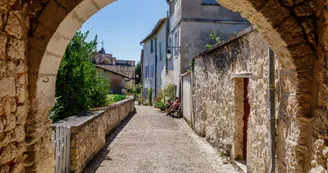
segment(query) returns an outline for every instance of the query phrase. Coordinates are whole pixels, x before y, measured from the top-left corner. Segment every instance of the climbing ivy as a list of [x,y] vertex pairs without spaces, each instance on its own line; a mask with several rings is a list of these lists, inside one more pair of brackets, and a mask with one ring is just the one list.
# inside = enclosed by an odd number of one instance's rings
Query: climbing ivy
[[[210,35],[210,39],[215,42],[214,45],[216,44],[220,44],[222,40],[221,41],[221,37],[218,37],[215,31],[212,31]],[[210,49],[214,46],[211,44],[206,44],[206,46],[209,50]]]

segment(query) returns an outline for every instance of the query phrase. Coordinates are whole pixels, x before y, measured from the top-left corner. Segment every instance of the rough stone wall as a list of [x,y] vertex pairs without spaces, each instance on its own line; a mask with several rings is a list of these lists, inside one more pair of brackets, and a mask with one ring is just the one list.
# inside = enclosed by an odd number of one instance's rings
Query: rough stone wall
[[27,70],[27,58],[26,54],[27,48],[27,32],[29,29],[27,5],[18,1],[12,0],[1,0],[0,3],[0,173],[13,172],[22,172],[25,170],[23,165],[26,161],[26,146],[28,145],[25,138],[26,136],[25,129],[27,113],[29,109],[29,104],[27,88],[28,83]]
[[[53,104],[53,100],[56,76],[60,60],[69,41],[74,34],[89,17],[106,5],[112,2],[112,0],[76,0],[72,1],[64,0],[0,0],[0,83],[13,84],[11,79],[15,78],[15,94],[4,92],[8,96],[1,96],[1,112],[15,108],[15,120],[4,115],[0,116],[0,129],[9,124],[16,124],[18,128],[14,128],[16,133],[9,131],[0,132],[0,151],[12,151],[5,148],[16,140],[14,152],[14,162],[5,163],[7,159],[0,161],[0,170],[4,172],[22,172],[24,166],[26,172],[52,172],[53,163],[50,136],[50,122],[47,117],[48,111]],[[278,151],[284,154],[278,155],[278,159],[283,161],[285,165],[280,169],[291,172],[300,172],[307,171],[313,168],[322,167],[326,170],[325,162],[319,161],[324,159],[318,159],[322,154],[314,146],[327,138],[324,132],[327,128],[326,123],[327,108],[326,104],[327,90],[327,47],[328,43],[327,7],[326,1],[322,0],[307,1],[275,0],[264,1],[260,0],[217,0],[225,7],[239,12],[253,24],[257,25],[260,32],[279,56],[281,65],[280,88],[290,92],[281,95],[280,107],[285,107],[280,113],[288,114],[287,118],[281,118],[279,129],[280,133],[290,137],[286,140],[281,140],[277,142],[286,142],[289,146],[282,146]],[[17,99],[16,95],[24,90],[17,91],[17,86],[24,86],[28,84],[28,90],[24,103],[14,102],[13,96]],[[16,75],[20,70],[24,70],[28,65],[28,79],[22,75]],[[21,56],[24,51],[24,58],[18,60],[9,58],[9,54]],[[297,71],[297,74],[290,73],[290,69]],[[22,42],[16,44],[15,38]],[[21,152],[26,149],[25,155]],[[8,99],[12,102],[2,101]],[[326,141],[323,146],[328,146]],[[312,166],[310,160],[314,160]],[[3,81],[4,77],[9,78]],[[17,76],[21,76],[18,81]]]
[[200,56],[201,57],[195,59],[195,64],[193,72],[194,77],[193,90],[193,107],[195,119],[195,129],[197,133],[203,136],[222,153],[230,155],[235,158],[241,153],[240,148],[243,144],[240,144],[240,128],[244,127],[236,112],[243,111],[243,105],[235,105],[235,93],[235,89],[241,88],[243,94],[243,86],[244,82],[241,82],[233,76],[240,73],[253,73],[249,80],[248,96],[251,109],[248,123],[247,160],[247,172],[268,172],[269,164],[269,144],[267,98],[267,84],[268,46],[260,33],[255,30],[226,44]]
[[310,132],[311,136],[310,135],[311,160],[311,172],[319,172],[325,170],[328,172],[328,108],[328,46],[328,6],[327,2],[317,1],[316,5],[319,6],[317,10],[316,15],[319,20],[317,21],[317,25],[320,28],[317,34],[319,39],[317,45],[317,60],[315,64],[315,71],[313,75],[314,79],[313,85],[315,86],[314,91],[314,101],[313,106],[314,106],[311,117],[313,121],[311,123],[312,131]]
[[[121,121],[128,117],[134,110],[134,99],[130,98],[105,108],[105,110],[101,111],[96,115],[93,115],[92,118],[86,117],[81,117],[86,119],[76,125],[71,126],[71,147],[70,151],[71,163],[71,172],[80,173],[82,172],[86,165],[93,157],[96,154],[104,147],[106,142],[105,139],[106,135],[110,134],[111,131],[119,125],[120,125]],[[78,119],[70,118],[69,120],[63,123],[57,123],[53,125],[55,126],[63,124],[68,125],[77,121],[82,121]]]

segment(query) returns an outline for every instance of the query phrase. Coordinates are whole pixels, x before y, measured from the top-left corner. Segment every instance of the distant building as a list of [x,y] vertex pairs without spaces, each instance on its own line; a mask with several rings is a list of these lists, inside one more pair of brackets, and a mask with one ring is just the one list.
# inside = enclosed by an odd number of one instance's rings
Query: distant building
[[166,50],[167,38],[166,40],[167,34],[167,18],[161,18],[151,32],[146,38],[141,41],[141,44],[143,44],[143,50],[141,55],[142,81],[143,90],[142,91],[143,100],[147,102],[148,92],[148,88],[152,88],[153,92],[152,93],[152,100],[154,100],[157,94],[165,85],[166,69],[165,71],[166,63]]
[[126,94],[126,83],[130,81],[129,77],[113,71],[102,66],[96,65],[97,70],[100,76],[102,76],[108,79],[110,84],[110,93],[115,94]]
[[[107,54],[104,49],[103,47],[93,58],[92,61],[98,68],[101,68],[115,72],[124,76],[126,76],[130,79],[126,81],[125,88],[127,89],[131,89],[134,87],[135,79],[135,61],[127,60],[119,60],[111,54]],[[111,85],[116,85],[113,83],[111,83]]]

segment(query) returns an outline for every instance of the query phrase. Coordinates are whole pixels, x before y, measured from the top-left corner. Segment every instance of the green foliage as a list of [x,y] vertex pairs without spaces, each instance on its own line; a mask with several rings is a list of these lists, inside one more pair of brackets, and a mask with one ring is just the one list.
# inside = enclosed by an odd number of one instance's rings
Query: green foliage
[[192,71],[193,69],[195,60],[193,59],[192,59],[189,65],[189,70],[187,71]]
[[211,49],[213,46],[214,45],[206,44],[206,48],[209,49]]
[[148,102],[151,107],[152,105],[152,88],[148,88]]
[[141,69],[140,62],[137,62],[135,70],[135,83],[136,85],[141,83]]
[[105,78],[98,76],[96,68],[91,61],[96,52],[97,38],[89,42],[85,42],[89,32],[83,33],[79,31],[75,35],[67,47],[67,48],[60,65],[57,76],[56,87],[56,102],[54,107],[50,113],[50,118],[54,121],[60,120],[70,116],[77,115],[83,112],[87,112],[91,107],[104,106],[106,103],[106,96],[109,90],[109,82]]
[[164,111],[167,107],[168,105],[165,103],[161,101],[157,102],[156,100],[154,104],[156,108],[158,108],[162,111]]
[[125,99],[127,97],[124,95],[110,94],[108,94],[106,100],[107,105],[109,105],[114,103]]
[[[218,37],[215,31],[212,31],[210,35],[210,39],[215,43],[213,44],[217,44],[221,43],[221,37]],[[210,49],[214,46],[211,44],[206,44],[206,46],[209,50]]]
[[168,100],[174,101],[175,95],[175,91],[174,93],[175,86],[173,84],[169,84],[171,85],[168,85],[164,92],[165,92],[165,98],[167,98],[167,100]]

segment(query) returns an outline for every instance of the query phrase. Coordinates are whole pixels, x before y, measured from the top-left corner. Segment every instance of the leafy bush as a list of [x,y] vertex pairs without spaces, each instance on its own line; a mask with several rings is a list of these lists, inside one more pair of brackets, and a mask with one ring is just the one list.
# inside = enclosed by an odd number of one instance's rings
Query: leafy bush
[[114,103],[125,99],[127,97],[124,95],[110,94],[108,94],[107,97],[106,101],[107,100],[106,104],[107,102],[107,105],[113,104]]
[[167,99],[168,100],[174,101],[175,95],[175,90],[174,92],[175,88],[175,86],[173,84],[169,84],[171,85],[168,85],[164,92],[165,92],[165,96]]
[[151,107],[152,105],[152,88],[148,88],[148,102]]
[[83,33],[77,32],[67,47],[67,48],[60,65],[57,76],[56,87],[56,101],[54,106],[49,115],[52,120],[55,121],[74,115],[78,115],[83,112],[87,112],[91,107],[104,106],[106,103],[106,96],[109,90],[109,83],[105,78],[98,76],[96,68],[91,61],[96,52],[97,38],[89,42],[85,42],[89,32]]
[[161,102],[156,102],[154,103],[156,108],[158,108],[162,111],[164,111],[167,107],[168,105],[166,103],[159,101]]

